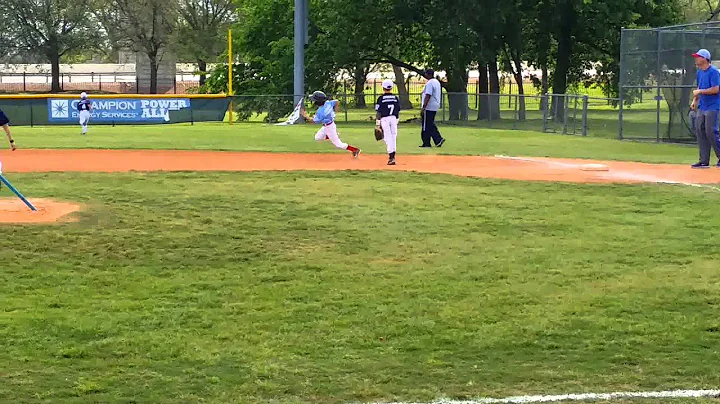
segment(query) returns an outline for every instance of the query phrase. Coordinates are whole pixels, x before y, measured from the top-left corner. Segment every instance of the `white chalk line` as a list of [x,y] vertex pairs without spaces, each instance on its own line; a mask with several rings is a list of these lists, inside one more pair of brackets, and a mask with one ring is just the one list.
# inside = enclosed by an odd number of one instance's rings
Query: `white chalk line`
[[383,404],[505,404],[528,403],[541,403],[571,401],[597,401],[602,400],[607,401],[638,398],[639,399],[647,399],[651,398],[660,399],[693,398],[711,398],[720,397],[720,390],[676,390],[664,391],[630,392],[594,393],[586,393],[555,395],[536,395],[516,396],[504,398],[480,398],[473,400],[458,400],[442,399],[425,403],[396,402]]
[[[650,175],[639,174],[620,170],[607,171],[597,172],[600,177],[607,178],[613,178],[619,180],[623,180],[674,185],[681,185],[698,188],[708,189],[720,192],[720,188],[709,185],[670,180]],[[584,166],[580,164],[563,163],[556,161],[499,155],[494,155],[495,158],[512,160],[546,164],[552,166],[567,168],[579,169]]]

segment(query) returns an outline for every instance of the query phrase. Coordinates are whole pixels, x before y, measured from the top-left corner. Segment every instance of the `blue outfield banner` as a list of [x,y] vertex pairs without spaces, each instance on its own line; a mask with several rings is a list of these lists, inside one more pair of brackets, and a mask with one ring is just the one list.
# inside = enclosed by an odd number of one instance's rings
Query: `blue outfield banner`
[[[172,118],[173,112],[192,109],[190,99],[186,98],[135,99],[117,98],[115,99],[103,99],[91,100],[92,109],[91,114],[91,122],[136,122],[159,123],[177,121]],[[79,119],[79,113],[76,108],[79,100],[59,99],[47,99],[48,123],[77,123]]]

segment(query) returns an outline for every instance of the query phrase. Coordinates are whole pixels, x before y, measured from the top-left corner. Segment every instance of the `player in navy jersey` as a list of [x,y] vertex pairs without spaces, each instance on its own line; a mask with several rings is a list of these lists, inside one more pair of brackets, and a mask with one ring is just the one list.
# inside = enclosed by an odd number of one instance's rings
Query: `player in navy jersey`
[[394,83],[390,80],[385,80],[382,84],[384,94],[377,99],[375,106],[376,112],[376,125],[382,128],[384,140],[386,144],[389,158],[387,165],[395,165],[396,145],[400,107],[400,102],[398,97],[392,93]]
[[16,146],[13,137],[12,137],[9,124],[10,122],[8,118],[1,109],[0,111],[0,126],[4,129],[12,150],[14,151],[16,150]]
[[81,95],[81,99],[77,105],[77,109],[79,112],[79,122],[82,128],[82,135],[86,135],[88,129],[88,125],[90,118],[92,107],[90,100],[89,100],[87,95],[84,91]]

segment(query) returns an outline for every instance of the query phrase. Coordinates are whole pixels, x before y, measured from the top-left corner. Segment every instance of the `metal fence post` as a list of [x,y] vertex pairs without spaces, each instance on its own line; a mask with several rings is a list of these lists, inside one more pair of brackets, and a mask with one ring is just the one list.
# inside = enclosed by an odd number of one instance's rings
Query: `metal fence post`
[[[442,89],[440,89],[440,106],[443,111],[443,118],[442,122],[445,122],[445,97],[442,92]],[[422,102],[421,100],[420,102]]]
[[549,98],[548,94],[545,94],[541,96],[541,101],[545,107],[543,109],[543,126],[542,131],[547,133],[548,127],[547,123],[548,119],[548,111],[550,110],[549,103]]
[[344,104],[345,108],[344,107],[345,122],[347,122],[349,121],[348,114],[348,107],[347,96],[347,92],[344,92],[343,96],[344,100]]
[[573,129],[572,133],[573,135],[577,134],[577,120],[578,104],[579,96],[575,95],[574,97],[573,115],[573,123],[572,121]]
[[561,112],[558,113],[562,113],[562,124],[563,128],[562,130],[562,134],[567,134],[567,130],[568,110],[568,99],[567,94],[563,94],[558,97],[562,97],[563,100],[562,105],[563,103],[563,108]]
[[33,108],[33,104],[34,100],[32,99],[31,98],[29,103],[30,109],[29,113],[30,117],[30,126],[33,127],[34,127],[34,121]]
[[[656,80],[657,89],[656,118],[656,142],[660,142],[660,131],[661,109],[661,104],[662,96],[659,79],[661,77],[662,69],[660,57],[662,46],[662,40],[661,31],[657,31],[657,51],[656,56],[657,60],[656,67],[656,76],[659,80]],[[703,31],[703,37],[704,35],[704,29]]]
[[26,89],[26,72],[23,72],[23,92],[24,92],[28,91]]
[[586,94],[583,98],[583,104],[582,125],[582,136],[587,136],[588,128],[588,116],[589,98]]

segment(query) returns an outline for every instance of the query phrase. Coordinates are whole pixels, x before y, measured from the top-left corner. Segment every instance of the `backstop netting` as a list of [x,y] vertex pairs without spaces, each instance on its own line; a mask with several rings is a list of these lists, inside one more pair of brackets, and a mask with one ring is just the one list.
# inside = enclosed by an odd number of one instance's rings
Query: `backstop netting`
[[623,29],[621,40],[620,71],[620,137],[626,139],[648,139],[671,142],[686,142],[695,141],[689,108],[695,83],[696,71],[692,54],[703,47],[720,58],[720,22],[712,22],[647,29]]
[[[231,99],[223,95],[204,95],[89,95],[92,105],[91,120],[92,124],[121,125],[208,122],[216,121],[221,122],[225,119]],[[76,125],[79,119],[77,108],[78,96],[58,95],[49,94],[45,95],[0,95],[0,106],[14,126],[59,125]]]

